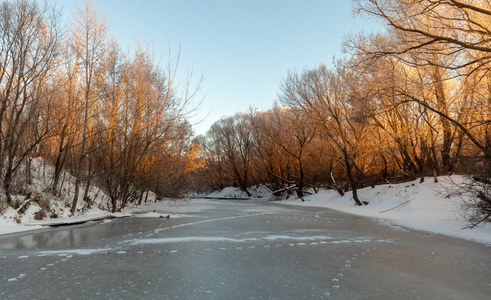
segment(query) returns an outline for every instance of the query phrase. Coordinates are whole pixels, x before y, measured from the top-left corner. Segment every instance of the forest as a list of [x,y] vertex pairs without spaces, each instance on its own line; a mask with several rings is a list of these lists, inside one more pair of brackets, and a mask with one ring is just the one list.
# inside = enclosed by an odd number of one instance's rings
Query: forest
[[470,209],[476,209],[470,221],[475,224],[491,220],[491,24],[491,4],[487,1],[455,0],[438,1],[380,0],[353,0],[355,14],[383,23],[386,31],[378,33],[359,33],[346,37],[343,47],[347,58],[312,68],[290,71],[281,81],[276,102],[267,110],[251,109],[217,120],[205,135],[195,137],[187,116],[199,87],[176,85],[178,56],[169,55],[166,65],[162,66],[150,49],[138,42],[134,49],[125,52],[110,35],[108,26],[90,3],[86,3],[75,13],[70,28],[64,28],[59,11],[49,6],[21,0],[0,2],[0,163],[2,204],[16,206],[20,200],[31,196],[29,190],[31,163],[37,157],[54,166],[49,193],[59,195],[63,193],[62,183],[67,173],[75,178],[70,206],[73,214],[81,201],[88,201],[89,186],[97,186],[109,196],[107,210],[118,211],[131,203],[142,203],[150,191],[161,197],[179,197],[234,185],[250,195],[250,190],[259,185],[267,186],[276,200],[294,193],[299,199],[322,188],[336,189],[341,195],[351,190],[356,205],[370,204],[360,200],[357,193],[360,188],[391,182],[402,182],[416,179],[437,181],[439,175],[460,174],[470,177],[469,183],[460,187],[463,193],[471,194]]
[[75,178],[71,205],[72,214],[76,210],[79,199],[90,202],[88,194],[90,185],[98,185],[109,197],[108,209],[116,212],[132,202],[141,202],[145,192],[151,190],[159,194],[173,195],[174,186],[178,190],[188,173],[199,165],[195,160],[199,152],[190,141],[192,133],[191,126],[185,117],[187,107],[195,93],[187,87],[178,89],[175,80],[178,58],[169,54],[168,64],[164,67],[158,63],[152,51],[138,43],[132,51],[124,52],[114,38],[110,38],[108,25],[88,1],[75,12],[70,29],[64,28],[59,10],[47,5],[43,6],[34,1],[2,1],[0,11],[1,40],[0,55],[0,126],[1,130],[0,149],[0,164],[2,188],[2,201],[10,205],[19,205],[11,196],[21,194],[31,197],[27,187],[32,179],[30,174],[32,158],[40,158],[54,166],[49,192],[57,197],[61,194],[65,171]]
[[321,63],[317,68],[290,71],[282,81],[278,95],[279,101],[270,110],[260,111],[256,109],[217,121],[208,132],[203,143],[206,155],[206,164],[211,186],[221,187],[235,185],[245,190],[258,184],[265,184],[280,198],[282,193],[295,191],[299,198],[322,187],[336,189],[341,195],[351,190],[356,205],[363,205],[357,194],[358,188],[391,182],[401,182],[431,176],[437,181],[439,175],[464,174],[472,178],[472,182],[461,187],[463,193],[471,193],[474,200],[469,205],[477,210],[471,221],[477,224],[491,219],[491,102],[490,45],[491,5],[486,1],[406,1],[362,0],[354,2],[355,10],[362,15],[375,18],[386,24],[386,32],[375,34],[355,34],[346,38],[343,46],[350,58],[334,62],[332,69]]

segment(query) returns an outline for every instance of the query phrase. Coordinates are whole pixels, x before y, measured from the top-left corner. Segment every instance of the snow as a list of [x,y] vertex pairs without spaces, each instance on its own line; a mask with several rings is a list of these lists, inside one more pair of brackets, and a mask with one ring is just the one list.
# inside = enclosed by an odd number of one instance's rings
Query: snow
[[221,190],[216,191],[211,193],[212,194],[207,195],[208,198],[248,198],[247,194],[244,192],[235,187],[226,187]]
[[342,196],[333,190],[322,190],[316,194],[305,197],[305,203],[298,199],[290,199],[281,201],[282,204],[328,208],[347,213],[379,219],[380,224],[390,226],[398,230],[407,230],[403,227],[456,237],[491,245],[491,224],[487,224],[470,229],[465,227],[469,224],[466,219],[467,212],[463,206],[463,198],[455,193],[455,183],[460,183],[466,179],[461,176],[451,176],[449,177],[439,177],[439,183],[434,183],[433,178],[426,178],[422,184],[418,180],[397,184],[388,184],[377,186],[373,189],[369,187],[358,190],[359,200],[369,202],[369,205],[355,206],[351,191]]
[[[149,193],[147,204],[140,206],[129,206],[119,213],[111,213],[103,208],[107,206],[109,198],[102,190],[95,186],[91,186],[87,195],[93,202],[91,206],[83,198],[83,193],[80,193],[76,212],[72,216],[70,209],[73,197],[75,178],[67,172],[62,173],[60,192],[56,195],[50,192],[54,170],[53,166],[40,158],[32,159],[31,179],[23,194],[12,195],[13,200],[22,204],[20,208],[15,209],[0,202],[0,235],[42,228],[44,226],[66,225],[126,216],[150,217],[169,216],[173,218],[185,217],[187,212],[197,212],[205,209],[206,205],[191,203],[185,200],[167,199],[156,201],[157,196],[153,193]],[[45,217],[41,220],[36,220],[36,213],[42,210],[41,205],[44,205]],[[0,189],[0,194],[4,191]],[[23,210],[23,206],[28,209]]]
[[[4,207],[3,212],[0,208],[0,234],[5,234],[41,228],[45,226],[60,224],[69,224],[83,222],[111,217],[111,214],[98,207],[102,203],[106,203],[109,198],[97,187],[91,186],[88,193],[88,197],[94,202],[91,206],[83,200],[83,193],[80,193],[76,212],[73,216],[70,211],[73,196],[75,178],[65,171],[61,177],[60,189],[56,195],[50,192],[52,184],[52,180],[54,171],[54,167],[40,158],[32,159],[31,166],[31,181],[25,187],[25,191],[21,194],[14,194],[12,197],[14,202],[22,203],[19,208],[6,207],[6,203],[0,203]],[[36,220],[36,213],[41,211],[43,209],[45,217],[41,220]]]
[[20,224],[15,221],[18,212],[12,208],[8,208],[4,214],[0,218],[0,234],[8,234],[42,228],[45,226],[51,226],[75,224],[112,218],[117,218],[133,216],[143,218],[156,218],[169,215],[171,219],[192,216],[185,213],[195,213],[207,208],[206,204],[207,200],[201,200],[199,203],[185,200],[174,200],[169,199],[150,203],[139,206],[134,206],[126,207],[123,212],[116,213],[112,213],[95,208],[87,211],[83,214],[78,214],[71,217],[65,217],[54,219],[34,220],[33,214],[38,210],[36,205],[32,205],[24,214]]
[[235,198],[246,199],[251,199],[258,198],[256,199],[267,197],[272,193],[267,187],[263,185],[258,185],[247,190],[251,193],[251,197],[248,197],[246,192],[243,191],[236,187],[226,187],[221,190],[218,190],[206,196],[206,198],[226,198],[231,199]]

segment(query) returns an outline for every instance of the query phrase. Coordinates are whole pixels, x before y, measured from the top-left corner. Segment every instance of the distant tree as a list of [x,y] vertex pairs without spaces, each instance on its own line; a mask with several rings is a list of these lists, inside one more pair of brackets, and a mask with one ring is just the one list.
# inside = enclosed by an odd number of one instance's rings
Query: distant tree
[[214,159],[221,162],[227,175],[230,176],[238,187],[250,196],[249,188],[252,170],[252,162],[253,140],[249,116],[246,114],[237,113],[235,116],[224,118],[214,123],[206,135],[208,139],[207,146],[207,150]]
[[314,176],[308,166],[312,166],[307,161],[309,154],[316,156],[310,150],[311,143],[316,135],[316,127],[302,114],[295,113],[291,108],[283,107],[276,105],[270,110],[262,111],[253,111],[251,114],[251,120],[254,130],[256,138],[261,136],[261,140],[256,140],[258,155],[268,161],[267,173],[273,183],[281,181],[282,185],[273,185],[277,191],[287,191],[283,188],[283,184],[289,184],[288,189],[296,189],[298,197],[303,199],[304,193],[304,189],[308,186],[313,187],[312,182],[308,182],[308,176],[311,180]]
[[358,205],[363,205],[358,196],[358,175],[365,177],[364,173],[357,163],[359,156],[368,149],[361,150],[370,128],[366,122],[357,119],[354,115],[354,109],[355,97],[349,87],[350,73],[341,64],[336,71],[331,71],[323,65],[316,69],[306,71],[301,74],[291,72],[282,85],[280,99],[286,105],[299,109],[321,128],[326,138],[336,147],[340,154],[339,164],[344,167],[346,177],[352,189],[354,202]]

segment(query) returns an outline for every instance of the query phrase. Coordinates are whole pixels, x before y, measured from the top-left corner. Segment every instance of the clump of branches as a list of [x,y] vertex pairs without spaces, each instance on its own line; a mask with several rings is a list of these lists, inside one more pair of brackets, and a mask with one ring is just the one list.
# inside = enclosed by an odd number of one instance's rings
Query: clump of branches
[[468,183],[462,186],[462,188],[466,193],[468,197],[464,202],[465,208],[470,212],[468,216],[469,225],[465,227],[469,228],[473,228],[479,225],[487,222],[491,222],[491,183],[488,179],[481,176],[474,176]]

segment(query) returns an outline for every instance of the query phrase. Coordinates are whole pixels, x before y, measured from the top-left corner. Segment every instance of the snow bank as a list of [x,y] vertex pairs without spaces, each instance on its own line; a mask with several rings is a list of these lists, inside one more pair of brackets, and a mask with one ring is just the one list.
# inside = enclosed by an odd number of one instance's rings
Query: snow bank
[[491,223],[471,229],[465,228],[468,224],[466,217],[467,212],[463,207],[464,199],[455,193],[456,189],[455,184],[466,180],[461,176],[439,177],[439,183],[434,183],[433,178],[426,178],[424,183],[419,183],[419,180],[398,184],[389,184],[377,186],[373,189],[369,187],[358,191],[360,200],[369,202],[369,205],[359,207],[355,206],[351,191],[347,193],[342,197],[334,190],[323,190],[316,194],[306,197],[304,202],[298,199],[292,200],[285,200],[280,203],[303,206],[323,207],[357,215],[381,219],[381,224],[393,224],[430,232],[452,236],[491,245]]
[[[67,225],[111,218],[128,216],[138,214],[142,217],[158,217],[164,214],[174,218],[183,217],[185,212],[195,212],[204,209],[205,205],[191,204],[184,200],[155,201],[157,197],[154,193],[150,192],[147,199],[149,203],[142,206],[130,206],[125,208],[123,212],[114,214],[110,213],[106,208],[109,202],[109,198],[102,190],[95,186],[91,186],[88,193],[89,203],[83,199],[83,188],[79,195],[77,210],[73,216],[70,211],[72,201],[74,197],[74,186],[75,178],[67,172],[62,173],[59,190],[55,196],[51,191],[54,167],[41,158],[36,158],[31,161],[31,181],[26,186],[22,193],[12,195],[13,202],[22,203],[17,209],[8,206],[4,203],[0,203],[0,235],[5,234],[41,228],[45,226]],[[0,188],[0,193],[4,192]]]
[[227,187],[207,195],[205,198],[236,199],[254,199],[254,198],[258,199],[266,197],[271,195],[271,192],[266,186],[261,185],[253,187],[247,190],[251,193],[251,197],[248,196],[246,192],[243,191],[236,187]]
[[[112,218],[132,217],[147,218],[157,218],[169,215],[170,218],[176,218],[191,217],[195,214],[211,207],[207,203],[212,201],[201,199],[198,201],[191,201],[183,199],[163,199],[158,201],[152,200],[153,201],[139,206],[133,205],[128,206],[121,212],[113,213],[95,208],[75,215],[54,219],[34,220],[33,214],[26,211],[20,224],[15,221],[18,216],[17,211],[12,208],[8,208],[6,213],[0,216],[0,235],[42,228],[46,226],[57,226],[75,224],[101,220]],[[36,211],[36,208],[31,211]]]
[[[75,224],[101,220],[109,218],[117,218],[133,216],[143,218],[157,218],[168,215],[172,218],[190,217],[189,213],[196,213],[208,208],[206,204],[206,200],[202,200],[195,202],[183,200],[168,199],[137,206],[130,206],[125,208],[123,212],[113,213],[97,209],[89,210],[83,214],[79,214],[74,216],[54,219],[34,220],[33,213],[28,210],[24,213],[23,220],[20,224],[15,221],[17,215],[17,211],[9,207],[6,213],[0,217],[0,234],[6,234],[25,231],[42,228],[45,226],[55,226]],[[32,209],[32,211],[37,211],[37,209]]]
[[[108,212],[99,208],[99,204],[107,202],[109,198],[97,187],[91,186],[88,192],[88,197],[92,203],[83,200],[83,191],[79,193],[79,199],[75,216],[72,216],[70,209],[72,201],[74,197],[74,186],[75,178],[67,172],[62,172],[60,179],[59,190],[55,193],[52,192],[52,187],[54,168],[51,164],[45,161],[41,158],[36,158],[31,161],[30,180],[19,184],[22,189],[16,194],[12,194],[12,201],[18,204],[18,208],[7,207],[6,203],[0,203],[3,207],[3,211],[0,209],[0,234],[3,234],[28,230],[50,225],[61,224],[68,224],[104,218],[109,216]],[[17,180],[23,180],[20,175],[25,172],[22,165]]]

